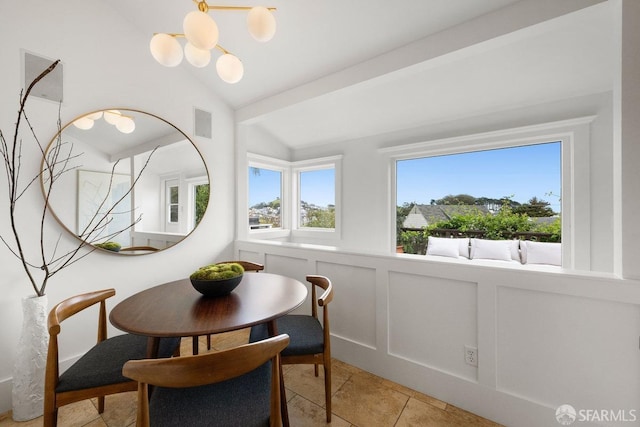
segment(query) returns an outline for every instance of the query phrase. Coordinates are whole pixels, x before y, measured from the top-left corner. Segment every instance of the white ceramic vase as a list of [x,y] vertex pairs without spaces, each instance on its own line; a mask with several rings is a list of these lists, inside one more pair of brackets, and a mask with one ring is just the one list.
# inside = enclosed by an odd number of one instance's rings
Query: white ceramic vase
[[17,348],[13,374],[12,403],[12,416],[15,421],[24,421],[36,418],[43,414],[45,369],[49,335],[47,330],[48,300],[46,296],[39,297],[27,297],[22,300],[23,318],[22,328]]

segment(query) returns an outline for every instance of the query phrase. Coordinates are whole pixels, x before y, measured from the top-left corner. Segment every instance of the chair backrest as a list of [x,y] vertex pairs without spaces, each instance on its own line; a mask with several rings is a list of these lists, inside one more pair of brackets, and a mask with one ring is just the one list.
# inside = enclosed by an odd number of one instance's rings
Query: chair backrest
[[[323,307],[323,324],[326,324],[328,329],[328,312],[327,305],[333,300],[333,287],[331,282],[327,277],[318,275],[307,275],[306,280],[312,284],[311,289],[312,315],[316,318],[318,317],[317,312],[317,307],[319,306]],[[316,285],[324,290],[321,296],[317,298]]]
[[46,384],[57,384],[59,375],[58,348],[58,342],[57,337],[61,330],[60,324],[66,319],[79,312],[98,303],[100,304],[99,310],[97,343],[107,339],[107,328],[106,305],[105,300],[115,295],[115,289],[106,289],[92,292],[71,297],[59,303],[50,310],[48,318],[49,343],[47,356],[46,379]]
[[239,260],[233,260],[229,261],[222,261],[218,263],[236,263],[241,265],[245,271],[258,272],[264,270],[264,265],[262,264],[249,261]]
[[217,383],[230,379],[238,377],[251,371],[271,360],[271,382],[270,391],[271,425],[281,425],[280,398],[280,371],[279,354],[289,343],[289,335],[283,334],[265,340],[221,351],[191,356],[183,356],[165,359],[148,359],[127,361],[123,368],[123,375],[138,381],[138,427],[144,427],[149,426],[149,401],[148,386],[179,388],[193,387]]

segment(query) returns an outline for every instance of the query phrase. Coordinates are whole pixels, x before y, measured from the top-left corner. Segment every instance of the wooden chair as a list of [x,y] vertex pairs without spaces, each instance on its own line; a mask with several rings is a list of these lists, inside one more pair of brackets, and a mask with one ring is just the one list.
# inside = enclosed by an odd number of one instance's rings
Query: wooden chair
[[[245,272],[258,272],[264,270],[264,264],[255,263],[250,261],[236,260],[230,261],[222,261],[217,263],[235,263],[240,264],[243,268]],[[198,337],[193,337],[193,355],[198,354],[198,347],[199,343],[198,341]],[[211,350],[211,335],[207,335],[206,340],[207,350]]]
[[[280,370],[279,353],[289,344],[289,337],[283,334],[268,339],[218,352],[164,359],[153,359],[130,361],[124,365],[123,375],[138,381],[138,396],[137,427],[188,426],[274,426],[282,426],[280,403]],[[149,396],[149,386],[153,386],[153,393]]]
[[[330,334],[328,304],[333,300],[333,291],[331,282],[327,277],[315,275],[308,275],[305,279],[311,283],[311,315],[286,315],[275,320],[277,333],[283,333],[289,335],[291,341],[288,347],[281,352],[282,364],[314,364],[315,376],[319,376],[318,365],[323,365],[324,370],[326,421],[331,423],[331,367]],[[250,342],[255,342],[268,336],[267,324],[252,326],[250,337]],[[317,299],[316,285],[324,290],[322,295]],[[318,306],[322,308],[322,325],[318,319]]]
[[[45,374],[44,427],[56,427],[58,408],[68,404],[87,399],[97,397],[99,414],[104,411],[104,400],[105,395],[137,390],[137,383],[122,375],[122,367],[129,359],[141,359],[146,356],[147,337],[127,334],[107,338],[106,299],[116,294],[114,288],[87,293],[69,298],[56,305],[50,312],[48,318],[49,342]],[[59,374],[59,355],[58,336],[61,331],[61,323],[71,316],[99,302],[97,345],[93,347],[64,372]],[[159,357],[171,357],[179,347],[180,338],[163,338],[160,345]]]
[[245,271],[250,272],[256,272],[263,271],[264,269],[264,265],[259,263],[255,263],[250,261],[237,260],[234,260],[230,261],[222,261],[217,263],[236,263],[241,265]]

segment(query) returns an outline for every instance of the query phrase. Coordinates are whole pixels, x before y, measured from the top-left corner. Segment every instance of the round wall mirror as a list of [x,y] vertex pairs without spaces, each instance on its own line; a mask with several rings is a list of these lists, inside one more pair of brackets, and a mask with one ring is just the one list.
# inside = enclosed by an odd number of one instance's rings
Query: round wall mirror
[[100,249],[120,254],[133,255],[146,254],[165,249],[179,242],[195,229],[204,214],[209,199],[209,175],[202,156],[184,132],[160,117],[140,111],[120,108],[90,112],[65,125],[48,145],[42,165],[41,182],[44,196],[55,218],[76,237]]

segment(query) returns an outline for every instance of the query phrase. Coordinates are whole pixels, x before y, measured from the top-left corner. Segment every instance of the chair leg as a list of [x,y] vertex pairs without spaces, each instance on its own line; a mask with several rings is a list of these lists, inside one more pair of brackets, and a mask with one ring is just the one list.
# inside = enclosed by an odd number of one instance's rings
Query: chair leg
[[331,365],[330,361],[323,365],[324,369],[325,395],[326,417],[327,424],[331,422],[331,414],[332,410],[331,399]]
[[314,373],[317,378],[319,375],[319,369],[318,364],[314,364]]
[[55,399],[55,392],[48,390],[52,389],[50,388],[45,391],[44,401],[43,420],[43,427],[57,427],[57,411]]
[[207,340],[207,350],[211,350],[211,335],[207,335],[206,342]]
[[47,410],[45,410],[43,420],[43,427],[57,427],[57,416],[58,412],[56,408],[51,411]]
[[105,403],[105,398],[103,395],[102,397],[98,397],[98,411],[101,415],[104,411]]
[[194,355],[198,355],[199,342],[197,336],[193,336],[192,339],[192,354]]

